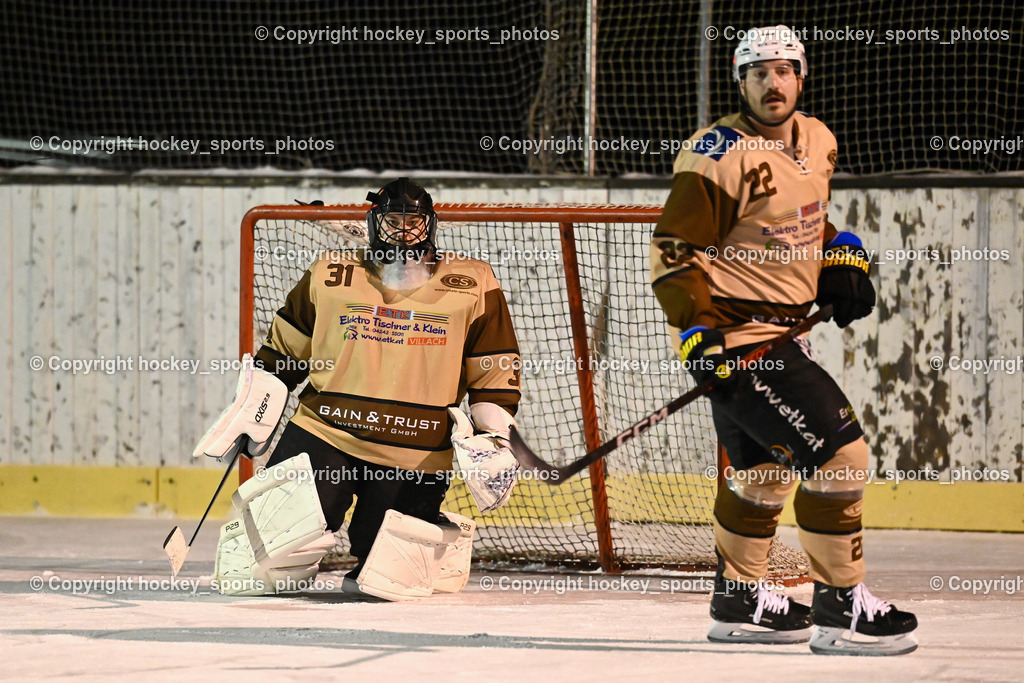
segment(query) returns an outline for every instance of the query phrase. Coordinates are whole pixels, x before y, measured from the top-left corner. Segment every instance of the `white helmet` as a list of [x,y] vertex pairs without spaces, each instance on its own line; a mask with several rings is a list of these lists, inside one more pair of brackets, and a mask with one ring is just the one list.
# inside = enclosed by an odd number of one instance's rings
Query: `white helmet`
[[782,59],[793,61],[798,65],[798,74],[805,78],[808,73],[808,66],[804,47],[793,30],[783,24],[772,27],[755,28],[746,32],[734,53],[732,72],[734,80],[738,82],[741,80],[741,67],[758,62]]

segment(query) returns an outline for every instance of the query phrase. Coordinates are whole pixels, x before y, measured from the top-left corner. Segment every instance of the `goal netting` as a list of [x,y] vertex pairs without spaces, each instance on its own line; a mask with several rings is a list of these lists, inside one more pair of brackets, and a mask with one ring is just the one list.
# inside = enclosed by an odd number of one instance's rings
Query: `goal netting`
[[[523,399],[516,419],[533,449],[557,465],[566,464],[588,451],[586,432],[602,443],[693,385],[677,361],[662,314],[648,284],[648,238],[661,207],[551,207],[439,205],[439,249],[470,254],[490,263],[505,293],[521,349]],[[613,452],[599,467],[556,487],[523,475],[508,505],[484,516],[477,511],[463,482],[455,478],[443,507],[473,517],[478,523],[474,557],[482,561],[586,567],[623,568],[651,566],[703,569],[715,564],[710,520],[717,483],[717,447],[708,404],[702,399]],[[365,231],[365,207],[260,207],[249,212],[243,224],[241,350],[258,348],[284,298],[320,250],[351,249]],[[782,547],[775,552],[775,575],[799,575],[805,568],[803,555]],[[584,333],[589,358],[577,353],[573,334],[573,318]],[[584,421],[582,388],[593,396],[594,417]],[[344,557],[347,543],[343,529],[332,563]],[[580,382],[580,367],[589,372],[590,384]],[[579,275],[572,266],[574,245]]]

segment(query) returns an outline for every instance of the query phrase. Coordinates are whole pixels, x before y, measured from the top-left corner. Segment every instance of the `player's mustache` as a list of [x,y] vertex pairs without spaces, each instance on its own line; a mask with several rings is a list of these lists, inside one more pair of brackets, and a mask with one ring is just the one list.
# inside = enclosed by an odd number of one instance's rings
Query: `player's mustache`
[[762,103],[766,103],[770,98],[777,97],[784,102],[787,101],[785,97],[782,93],[775,91],[770,91],[766,93],[762,99]]

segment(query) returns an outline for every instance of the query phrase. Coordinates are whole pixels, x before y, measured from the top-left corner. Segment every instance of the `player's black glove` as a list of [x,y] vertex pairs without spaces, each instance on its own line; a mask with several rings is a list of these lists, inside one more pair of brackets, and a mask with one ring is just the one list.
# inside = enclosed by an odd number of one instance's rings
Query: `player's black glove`
[[304,202],[295,198],[296,203],[300,205],[307,206],[324,206],[324,202],[321,200],[313,200],[309,202]]
[[720,330],[697,326],[680,333],[682,343],[679,352],[684,366],[691,374],[699,386],[710,383],[714,386],[707,396],[712,400],[721,401],[727,400],[740,388],[742,373],[735,372],[729,363],[729,358],[726,354],[724,335]]
[[831,303],[833,307],[833,319],[840,328],[844,328],[854,321],[870,314],[876,302],[876,293],[868,275],[869,264],[867,254],[859,238],[849,232],[841,232],[826,246],[819,277],[816,303],[821,307]]

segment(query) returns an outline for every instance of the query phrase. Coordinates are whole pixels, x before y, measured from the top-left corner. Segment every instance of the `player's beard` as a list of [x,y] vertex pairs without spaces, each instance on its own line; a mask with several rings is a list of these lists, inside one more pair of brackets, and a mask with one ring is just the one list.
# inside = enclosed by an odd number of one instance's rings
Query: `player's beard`
[[383,286],[391,290],[404,291],[419,289],[430,279],[434,272],[436,264],[431,251],[419,258],[411,257],[397,259],[393,262],[378,265],[380,277]]

